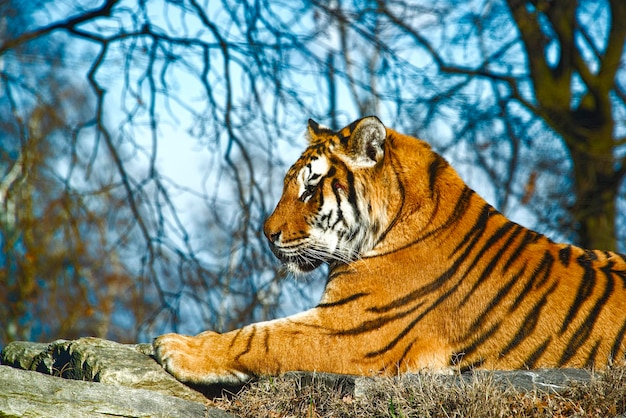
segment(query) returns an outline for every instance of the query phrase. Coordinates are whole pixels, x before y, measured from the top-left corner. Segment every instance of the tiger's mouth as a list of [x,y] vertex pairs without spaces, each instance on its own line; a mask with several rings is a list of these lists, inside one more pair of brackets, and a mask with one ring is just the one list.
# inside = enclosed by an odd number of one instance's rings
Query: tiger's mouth
[[294,252],[292,249],[286,250],[276,245],[270,241],[269,246],[273,254],[290,270],[294,272],[302,272],[304,273],[309,272],[319,267],[323,262],[321,259],[308,257],[300,251]]

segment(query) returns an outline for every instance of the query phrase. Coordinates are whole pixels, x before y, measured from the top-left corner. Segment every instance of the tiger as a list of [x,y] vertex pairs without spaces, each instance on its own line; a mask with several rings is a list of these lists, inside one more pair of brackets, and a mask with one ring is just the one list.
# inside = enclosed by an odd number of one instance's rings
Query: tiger
[[194,336],[166,334],[154,339],[155,357],[168,372],[181,381],[199,384],[236,384],[264,375],[279,375],[292,370],[366,376],[388,376],[416,372],[453,373],[477,369],[501,370],[567,367],[601,369],[624,360],[626,340],[626,256],[610,251],[589,250],[558,242],[511,221],[468,187],[452,166],[425,141],[388,129],[375,115],[359,119],[336,132],[309,119],[308,126],[309,146],[285,175],[282,197],[262,228],[273,254],[290,270],[301,275],[327,263],[329,271],[321,299],[314,308],[286,317],[249,325],[223,334],[207,331]]

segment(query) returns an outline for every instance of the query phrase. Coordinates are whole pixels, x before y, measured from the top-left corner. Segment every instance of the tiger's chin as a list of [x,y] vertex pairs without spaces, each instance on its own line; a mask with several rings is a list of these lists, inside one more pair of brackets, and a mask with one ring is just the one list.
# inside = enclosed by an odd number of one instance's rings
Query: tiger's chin
[[310,272],[321,266],[324,262],[320,260],[309,260],[303,259],[293,260],[287,259],[289,260],[281,260],[284,266],[288,271],[297,276],[305,274]]
[[294,252],[291,254],[286,254],[286,252],[278,246],[271,242],[270,243],[270,248],[275,256],[283,265],[286,270],[295,275],[302,275],[310,272],[321,266],[325,262],[320,258],[309,258],[298,252]]

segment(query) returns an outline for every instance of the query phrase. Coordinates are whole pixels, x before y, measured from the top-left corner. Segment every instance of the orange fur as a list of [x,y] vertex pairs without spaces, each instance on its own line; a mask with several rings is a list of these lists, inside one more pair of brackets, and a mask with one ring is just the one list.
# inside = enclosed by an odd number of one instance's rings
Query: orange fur
[[240,382],[251,376],[298,370],[366,375],[403,373],[408,371],[480,368],[503,369],[546,367],[603,367],[613,361],[623,361],[626,330],[626,257],[613,252],[584,249],[556,242],[511,222],[465,185],[451,166],[422,141],[385,128],[374,116],[357,121],[336,133],[309,121],[311,144],[286,175],[283,196],[263,228],[275,253],[294,271],[309,271],[325,261],[330,265],[328,282],[318,307],[287,318],[253,324],[225,334],[206,332],[194,337],[170,334],[155,339],[156,358],[178,379],[197,383]]

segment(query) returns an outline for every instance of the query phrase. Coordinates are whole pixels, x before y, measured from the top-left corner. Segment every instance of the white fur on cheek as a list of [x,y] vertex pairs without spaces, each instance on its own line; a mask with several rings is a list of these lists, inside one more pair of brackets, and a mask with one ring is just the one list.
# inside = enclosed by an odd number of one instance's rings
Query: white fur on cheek
[[[299,188],[298,195],[300,198],[309,185],[316,185],[323,176],[325,176],[329,169],[329,163],[326,157],[322,156],[312,159],[311,159],[309,163],[301,170],[297,177],[298,186]],[[315,178],[314,181],[310,179]]]
[[366,245],[365,239],[368,235],[369,222],[359,217],[357,209],[349,203],[345,189],[336,191],[336,199],[328,196],[324,200],[324,204],[316,216],[316,222],[311,225],[311,235],[312,241],[317,243],[317,249],[323,248],[328,258],[344,262],[349,262],[359,258],[364,245]]

